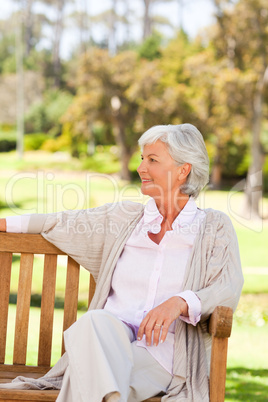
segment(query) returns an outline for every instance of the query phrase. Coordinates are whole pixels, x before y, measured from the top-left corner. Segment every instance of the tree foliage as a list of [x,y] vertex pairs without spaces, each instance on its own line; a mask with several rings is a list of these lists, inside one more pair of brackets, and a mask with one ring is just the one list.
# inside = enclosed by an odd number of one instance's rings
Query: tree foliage
[[[24,54],[25,84],[27,101],[26,126],[28,131],[41,130],[63,136],[71,145],[73,154],[79,157],[88,143],[88,154],[94,152],[94,143],[116,143],[120,149],[122,164],[121,176],[126,179],[130,178],[128,163],[137,146],[137,140],[143,131],[156,124],[174,124],[188,122],[195,124],[204,135],[212,161],[212,185],[220,187],[222,180],[236,174],[244,175],[249,167],[249,176],[263,169],[267,144],[267,131],[263,130],[268,111],[267,105],[268,97],[268,5],[266,0],[214,0],[216,22],[204,35],[191,40],[181,28],[169,41],[160,31],[163,25],[173,26],[162,16],[157,16],[157,4],[165,5],[174,2],[183,6],[187,1],[169,0],[138,0],[141,7],[140,21],[130,0],[110,0],[105,11],[97,16],[90,15],[86,7],[68,12],[73,3],[66,0],[42,0],[44,13],[35,9],[31,0],[16,3],[22,5],[5,21],[0,21],[0,85],[5,92],[12,88],[2,102],[1,123],[15,121],[15,112],[8,117],[3,111],[13,110],[6,105],[14,105],[16,80],[15,35],[16,22],[19,15],[24,15],[21,32]],[[70,60],[63,61],[60,52],[61,37],[68,24],[76,25],[80,34],[77,48],[72,50]],[[140,42],[131,37],[132,27],[138,24],[146,39]],[[35,80],[28,75],[29,70],[41,79],[36,86],[36,96],[30,96]],[[101,38],[94,38],[94,26],[106,27]],[[42,48],[47,30],[54,33],[46,49]],[[117,35],[120,30],[125,31],[124,41],[120,43]],[[52,90],[55,85],[58,89]]]

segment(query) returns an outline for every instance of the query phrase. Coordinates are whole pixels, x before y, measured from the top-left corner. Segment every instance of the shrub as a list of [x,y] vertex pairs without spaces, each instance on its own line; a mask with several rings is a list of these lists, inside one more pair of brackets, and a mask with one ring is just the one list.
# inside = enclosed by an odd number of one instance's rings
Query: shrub
[[48,135],[44,133],[34,133],[30,134],[26,134],[24,137],[24,149],[27,151],[32,150],[36,150],[40,149],[43,143],[48,139]]
[[11,126],[3,126],[2,124],[1,128],[0,137],[0,152],[8,152],[12,150],[16,149],[16,133],[14,129],[13,130]]
[[68,108],[72,101],[73,97],[70,93],[62,91],[55,90],[51,91],[50,89],[44,96],[44,98],[41,102],[33,104],[25,118],[25,129],[27,133],[34,132],[40,132],[40,131],[49,133],[55,136],[60,134],[62,129],[62,125],[60,121],[61,118]]

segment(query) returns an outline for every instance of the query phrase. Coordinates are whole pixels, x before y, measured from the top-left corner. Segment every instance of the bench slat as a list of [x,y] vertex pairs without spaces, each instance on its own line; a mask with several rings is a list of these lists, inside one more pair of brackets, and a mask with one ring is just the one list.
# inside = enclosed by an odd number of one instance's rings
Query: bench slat
[[[63,332],[68,328],[76,321],[77,317],[78,296],[79,286],[79,264],[72,259],[72,258],[68,256],[67,270],[66,285],[65,296],[64,309]],[[62,342],[62,355],[65,351],[64,346],[64,342]]]
[[88,306],[88,308],[93,298],[95,291],[96,287],[96,283],[91,273],[89,276],[89,291]]
[[38,366],[50,366],[51,360],[52,337],[53,331],[53,321],[54,313],[55,293],[56,280],[57,262],[57,255],[45,255],[44,266],[43,284],[41,304],[40,331],[39,345],[38,356]]
[[10,282],[11,275],[12,257],[12,253],[8,252],[6,253],[1,253],[0,256],[1,278],[0,285],[0,340],[1,338],[0,347],[0,363],[4,363],[5,359],[6,341],[7,330],[8,310],[9,304]]
[[27,343],[28,333],[29,315],[31,292],[32,278],[33,264],[33,260],[34,254],[22,253],[21,255],[19,280],[17,302],[16,321],[15,332],[14,347],[13,364],[25,364],[26,362]]
[[0,379],[5,378],[14,378],[19,375],[26,376],[29,374],[30,377],[37,378],[41,376],[41,375],[45,375],[49,370],[51,368],[45,367],[31,366],[26,365],[6,364],[0,364]]
[[21,391],[13,390],[7,390],[3,389],[1,390],[0,391],[0,400],[4,401],[5,402],[34,402],[32,401],[39,402],[52,402],[56,401],[59,391],[55,390],[47,390],[43,391],[37,390],[19,390]]
[[50,243],[46,240],[39,234],[30,234],[4,233],[0,233],[0,252],[24,253],[43,254],[48,254],[67,255],[62,251],[55,246]]

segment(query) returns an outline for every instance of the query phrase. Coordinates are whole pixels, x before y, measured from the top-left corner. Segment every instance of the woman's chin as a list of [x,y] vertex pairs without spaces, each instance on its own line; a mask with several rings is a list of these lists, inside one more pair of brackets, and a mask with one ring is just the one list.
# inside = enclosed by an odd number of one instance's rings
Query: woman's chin
[[144,195],[152,196],[152,192],[153,192],[152,186],[150,186],[147,184],[142,184],[141,187],[141,193]]

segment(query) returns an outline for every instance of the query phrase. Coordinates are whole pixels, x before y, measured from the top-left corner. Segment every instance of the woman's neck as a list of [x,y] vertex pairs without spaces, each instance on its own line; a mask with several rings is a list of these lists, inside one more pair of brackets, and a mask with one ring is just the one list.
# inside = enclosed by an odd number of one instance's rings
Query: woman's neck
[[189,195],[179,193],[176,197],[171,197],[167,199],[155,200],[157,207],[159,211],[163,217],[163,222],[168,221],[171,225],[176,218],[187,203],[189,199]]

